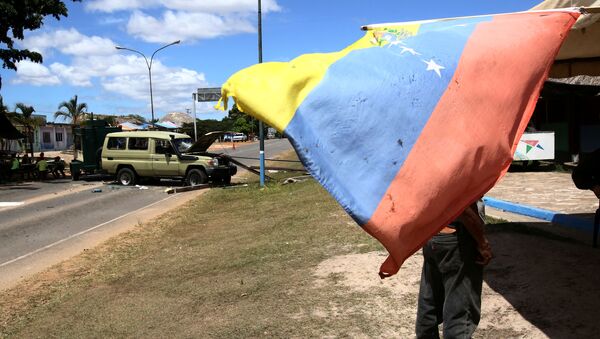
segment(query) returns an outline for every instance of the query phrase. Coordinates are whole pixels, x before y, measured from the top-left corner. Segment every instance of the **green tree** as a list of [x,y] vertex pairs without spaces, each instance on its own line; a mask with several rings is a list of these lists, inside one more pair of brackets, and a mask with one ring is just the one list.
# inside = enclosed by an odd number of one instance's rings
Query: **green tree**
[[5,104],[4,106],[3,98],[0,94],[0,114],[5,115],[9,114],[8,113],[8,108]]
[[[24,60],[29,60],[36,63],[41,63],[43,59],[41,54],[27,49],[21,49],[15,48],[14,44],[15,40],[24,40],[24,31],[32,31],[40,28],[43,24],[46,17],[51,16],[58,20],[62,17],[67,17],[68,11],[66,6],[62,0],[0,0],[0,58],[3,64],[3,68],[8,69],[17,70],[17,62]],[[0,75],[0,89],[2,86],[2,79]],[[82,0],[72,0],[79,3]]]
[[233,131],[248,134],[246,135],[253,133],[254,127],[251,122],[247,117],[239,116],[235,121],[233,125]]
[[[2,115],[8,117],[9,111],[8,113],[8,108],[3,102],[3,98],[0,94],[0,115]],[[2,138],[0,138],[0,149],[4,150],[6,148],[7,144],[6,140]]]
[[[196,123],[197,133],[198,137],[199,137],[209,132],[218,131],[228,131],[232,130],[232,125],[224,120],[220,121],[213,119],[209,119],[203,120],[197,119]],[[182,132],[189,135],[193,137],[194,135],[194,126],[193,122],[191,123],[183,123],[181,130]]]
[[32,159],[33,157],[33,140],[34,138],[33,133],[36,127],[41,125],[45,122],[43,119],[33,116],[35,109],[31,106],[27,105],[23,103],[17,103],[14,111],[11,115],[11,120],[20,125],[26,128],[26,135],[28,147],[31,154]]
[[[117,121],[117,117],[115,115],[97,114],[93,117],[97,120],[104,120],[110,126],[116,126],[118,125]],[[94,114],[92,113],[91,113],[92,115]]]
[[[259,126],[259,121],[246,114],[242,112],[235,106],[230,109],[227,117],[222,120],[228,122],[231,126],[231,130],[238,132],[242,132],[247,134],[251,136],[258,134]],[[264,125],[264,129],[266,132],[266,125]]]
[[[87,109],[88,107],[86,103],[78,103],[78,96],[76,95],[68,101],[64,101],[59,104],[58,108],[59,110],[55,112],[54,117],[55,119],[60,118],[66,119],[70,119],[72,127],[73,128],[79,125],[84,120],[87,113]],[[77,153],[75,143],[73,145],[74,156],[74,160],[78,159],[77,158]]]

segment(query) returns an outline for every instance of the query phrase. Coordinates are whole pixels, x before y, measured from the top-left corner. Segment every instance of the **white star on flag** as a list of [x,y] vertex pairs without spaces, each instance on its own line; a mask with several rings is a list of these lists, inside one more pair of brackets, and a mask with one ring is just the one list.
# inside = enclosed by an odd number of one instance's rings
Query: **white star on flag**
[[402,54],[405,52],[408,52],[412,54],[413,55],[419,55],[421,54],[417,52],[413,49],[405,46],[402,46],[402,51],[399,53]]
[[430,61],[421,60],[426,64],[427,64],[427,71],[433,70],[440,78],[441,76],[440,70],[446,68],[438,64],[432,59],[428,60]]
[[405,44],[400,40],[396,40],[394,41],[393,41],[388,44],[388,48],[390,48],[392,46]]

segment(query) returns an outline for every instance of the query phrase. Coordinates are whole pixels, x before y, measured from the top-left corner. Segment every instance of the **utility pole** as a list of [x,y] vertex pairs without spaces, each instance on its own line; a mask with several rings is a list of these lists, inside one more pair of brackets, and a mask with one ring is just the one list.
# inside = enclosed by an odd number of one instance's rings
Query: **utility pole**
[[[259,149],[260,173],[260,186],[264,188],[265,180],[265,168],[264,145],[264,141],[263,122],[259,119],[259,141],[260,145]],[[262,63],[262,19],[261,0],[258,0],[258,63]]]

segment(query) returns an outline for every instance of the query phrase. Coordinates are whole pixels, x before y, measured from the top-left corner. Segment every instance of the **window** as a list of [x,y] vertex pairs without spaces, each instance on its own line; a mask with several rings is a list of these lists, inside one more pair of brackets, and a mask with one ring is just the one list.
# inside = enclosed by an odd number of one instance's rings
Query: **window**
[[55,136],[57,142],[62,142],[63,140],[63,133],[61,132],[57,132]]
[[43,143],[51,143],[50,132],[43,132]]
[[184,152],[188,150],[193,144],[192,139],[190,138],[178,138],[173,140],[173,143],[175,146],[179,151],[180,152]]
[[128,149],[131,150],[147,150],[148,148],[148,138],[140,138],[130,137],[128,143]]
[[162,139],[154,139],[155,143],[155,153],[158,154],[165,154],[169,153],[170,154],[174,154],[173,149],[170,142],[168,140]]
[[125,148],[126,142],[126,138],[124,137],[110,137],[107,143],[107,149],[118,150],[124,150]]

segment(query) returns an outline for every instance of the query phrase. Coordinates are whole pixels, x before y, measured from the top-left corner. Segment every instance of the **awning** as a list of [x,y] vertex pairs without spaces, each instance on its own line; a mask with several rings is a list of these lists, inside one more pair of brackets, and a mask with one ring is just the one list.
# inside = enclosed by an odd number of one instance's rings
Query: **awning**
[[168,129],[174,129],[179,128],[181,127],[169,121],[164,121],[162,122],[158,122],[154,124],[154,125]]
[[22,139],[26,137],[21,132],[17,130],[9,119],[4,114],[0,114],[0,138],[15,140],[16,139]]
[[125,122],[119,125],[123,129],[121,130],[126,131],[141,130],[146,128],[145,126],[139,125],[129,122]]
[[[600,14],[587,14],[581,16],[571,30],[568,36],[557,55],[556,60],[561,60],[585,58],[591,58],[600,57]],[[546,0],[531,9],[532,10],[543,10],[559,8],[582,7],[600,7],[600,0]]]
[[572,95],[588,97],[600,95],[600,76],[595,76],[580,75],[576,76],[563,78],[549,78],[544,84],[541,94],[542,96],[553,95]]

